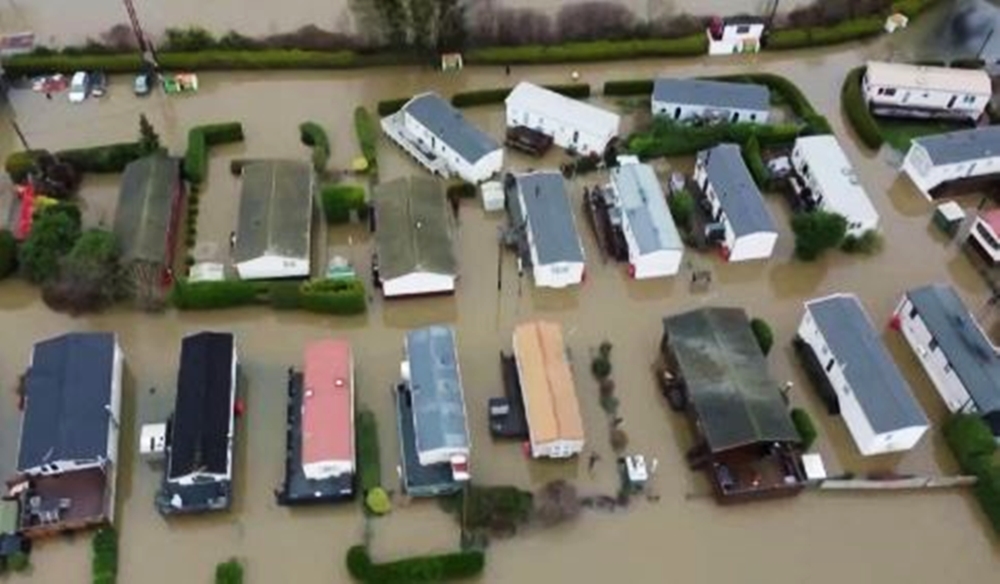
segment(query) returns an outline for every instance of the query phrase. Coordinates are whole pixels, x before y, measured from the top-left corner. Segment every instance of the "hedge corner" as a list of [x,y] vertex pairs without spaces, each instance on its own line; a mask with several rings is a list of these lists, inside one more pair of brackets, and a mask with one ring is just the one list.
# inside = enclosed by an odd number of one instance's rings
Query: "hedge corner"
[[866,68],[862,66],[851,70],[846,77],[842,86],[841,95],[841,104],[847,119],[854,131],[865,145],[876,150],[882,146],[884,140],[877,122],[871,113],[863,96],[862,81]]
[[818,433],[812,419],[806,411],[800,408],[793,408],[790,413],[792,421],[800,437],[803,450],[808,451],[816,441]]

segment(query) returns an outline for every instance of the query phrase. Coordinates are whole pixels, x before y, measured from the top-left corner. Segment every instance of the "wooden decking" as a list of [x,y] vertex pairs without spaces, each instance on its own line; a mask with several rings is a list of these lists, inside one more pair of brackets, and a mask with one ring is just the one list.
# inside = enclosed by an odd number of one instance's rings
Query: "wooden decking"
[[106,522],[112,504],[105,471],[101,469],[87,469],[54,476],[31,478],[29,487],[22,495],[21,527],[27,537],[34,538],[43,537],[63,532],[83,529]]
[[403,118],[405,114],[401,111],[381,119],[380,124],[383,132],[398,146],[412,158],[429,171],[444,178],[450,178],[453,174],[451,169],[445,161],[432,153],[428,152],[418,143],[414,141],[405,129]]

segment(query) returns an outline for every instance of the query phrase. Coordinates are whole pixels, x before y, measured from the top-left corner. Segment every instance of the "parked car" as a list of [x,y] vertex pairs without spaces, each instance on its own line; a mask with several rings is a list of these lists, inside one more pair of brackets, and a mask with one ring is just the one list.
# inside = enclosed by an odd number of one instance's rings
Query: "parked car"
[[152,74],[146,72],[142,72],[134,79],[133,89],[136,96],[146,96],[152,91]]
[[70,83],[68,98],[71,103],[82,103],[88,95],[89,91],[89,77],[87,73],[82,71],[77,71],[73,76]]
[[107,78],[104,72],[100,71],[96,71],[90,74],[90,92],[93,97],[102,97],[106,94],[107,88]]

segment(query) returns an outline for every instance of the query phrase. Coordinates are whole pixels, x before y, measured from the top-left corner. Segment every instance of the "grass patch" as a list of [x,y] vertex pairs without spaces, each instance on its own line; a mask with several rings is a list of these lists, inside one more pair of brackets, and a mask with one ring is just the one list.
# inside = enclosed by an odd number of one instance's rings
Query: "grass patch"
[[94,583],[107,584],[114,584],[117,579],[118,557],[118,538],[114,528],[106,527],[99,530],[92,539],[92,579]]
[[325,218],[329,224],[341,224],[349,221],[351,210],[360,212],[366,203],[366,191],[364,186],[348,184],[332,184],[323,186],[320,196]]
[[904,119],[900,118],[891,119],[887,118],[879,118],[877,122],[881,134],[886,142],[893,148],[904,153],[908,151],[913,139],[927,136],[971,128],[969,124],[955,121],[937,120]]

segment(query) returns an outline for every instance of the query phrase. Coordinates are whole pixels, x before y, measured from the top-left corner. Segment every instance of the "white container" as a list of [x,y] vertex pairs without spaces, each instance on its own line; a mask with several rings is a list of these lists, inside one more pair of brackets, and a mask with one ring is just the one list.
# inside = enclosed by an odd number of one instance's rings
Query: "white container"
[[503,186],[500,181],[491,181],[482,184],[480,188],[484,210],[488,212],[503,211],[504,209],[505,198]]

